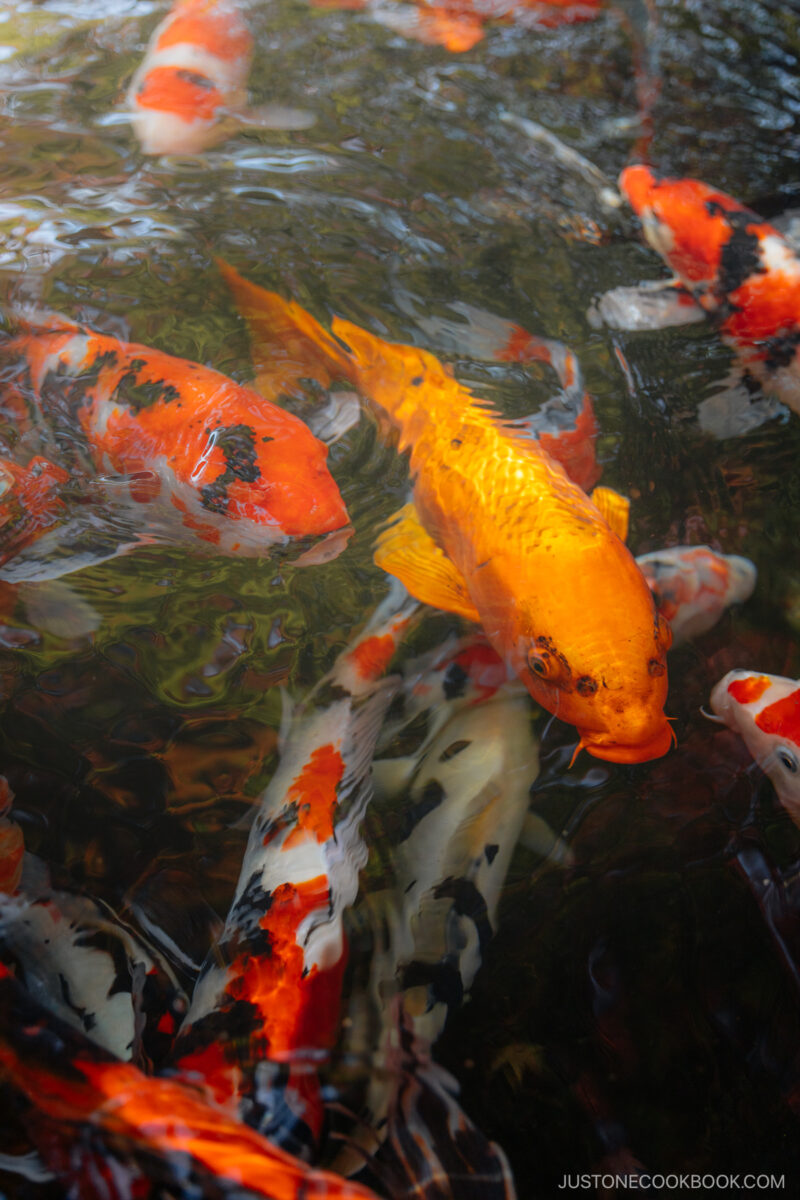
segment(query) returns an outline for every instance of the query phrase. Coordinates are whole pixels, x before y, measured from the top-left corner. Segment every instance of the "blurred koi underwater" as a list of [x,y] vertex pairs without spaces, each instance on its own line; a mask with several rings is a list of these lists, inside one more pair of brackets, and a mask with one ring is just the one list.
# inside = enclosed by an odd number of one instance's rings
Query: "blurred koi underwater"
[[511,23],[527,28],[548,28],[590,20],[596,17],[605,0],[418,0],[414,3],[397,2],[393,0],[310,0],[313,7],[364,10],[373,20],[406,37],[428,44],[441,46],[452,52],[459,53],[472,49],[484,36],[484,24],[493,21]]
[[240,0],[176,0],[168,15],[154,30],[142,62],[130,85],[128,98],[134,130],[145,155],[200,153],[224,138],[238,124],[258,124],[267,128],[305,129],[315,121],[313,115],[302,110],[267,106],[255,112],[246,110],[246,86],[253,55],[253,38]]

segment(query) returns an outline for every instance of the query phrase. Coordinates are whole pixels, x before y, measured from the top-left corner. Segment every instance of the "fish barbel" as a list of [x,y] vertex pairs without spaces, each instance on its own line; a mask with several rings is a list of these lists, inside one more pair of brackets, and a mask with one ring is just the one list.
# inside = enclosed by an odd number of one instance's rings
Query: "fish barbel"
[[579,729],[580,745],[597,757],[627,763],[647,761],[668,751],[673,739],[663,708],[667,690],[666,652],[672,639],[667,623],[657,615],[650,591],[630,552],[587,496],[534,440],[527,438],[455,380],[446,367],[428,351],[385,341],[335,316],[330,335],[300,306],[247,282],[230,267],[220,266],[250,327],[255,356],[283,354],[299,374],[348,379],[398,430],[400,451],[409,450],[415,501],[379,539],[376,562],[401,580],[418,599],[482,624],[492,646],[543,707]]

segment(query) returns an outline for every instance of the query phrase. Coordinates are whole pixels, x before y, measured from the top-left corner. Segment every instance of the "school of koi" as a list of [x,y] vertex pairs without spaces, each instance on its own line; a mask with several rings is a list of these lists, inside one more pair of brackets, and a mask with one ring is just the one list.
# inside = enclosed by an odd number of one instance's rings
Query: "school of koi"
[[[704,633],[757,588],[754,564],[705,545],[675,546],[635,557],[626,545],[629,503],[603,486],[596,444],[602,424],[570,348],[468,304],[455,303],[456,322],[428,316],[419,325],[442,350],[496,363],[544,364],[558,380],[559,392],[528,420],[507,420],[430,351],[386,340],[336,316],[329,330],[295,301],[262,288],[218,262],[250,335],[255,383],[247,388],[217,371],[48,312],[11,311],[0,344],[0,575],[9,612],[64,576],[146,545],[182,545],[194,553],[257,556],[278,545],[309,569],[347,551],[352,534],[347,507],[328,464],[328,447],[358,415],[348,384],[409,456],[411,498],[376,541],[374,562],[393,578],[386,598],[306,697],[286,705],[277,767],[260,798],[226,918],[210,928],[190,995],[175,959],[133,907],[123,920],[104,902],[53,887],[46,864],[26,851],[8,783],[0,778],[0,1080],[17,1101],[29,1147],[0,1157],[0,1168],[34,1182],[56,1179],[69,1196],[109,1198],[157,1195],[511,1200],[517,1194],[509,1159],[460,1106],[458,1084],[434,1059],[435,1044],[472,985],[497,925],[501,893],[518,843],[553,862],[570,862],[571,846],[531,807],[545,713],[573,728],[570,767],[582,750],[604,765],[650,763],[670,750],[667,651]],[[674,277],[653,287],[612,289],[593,304],[589,320],[618,330],[709,320],[736,355],[741,370],[722,399],[700,405],[700,426],[722,437],[744,434],[786,407],[800,414],[800,259],[783,233],[732,198],[696,180],[660,178],[645,165],[624,169],[618,185]],[[153,34],[126,101],[143,154],[202,153],[242,119],[254,47],[245,7],[233,0],[178,0]],[[738,732],[800,827],[800,681],[736,668],[713,688],[710,716]],[[549,27],[596,18],[600,0],[417,0],[310,0],[316,6],[354,8],[403,35],[457,53],[476,46],[490,21]],[[427,606],[480,627],[412,659],[401,653]],[[310,380],[331,395],[330,421],[306,424],[283,404]],[[369,970],[361,988],[345,989],[349,939],[369,942]],[[370,1075],[337,1091],[329,1075],[333,1056],[372,1062]],[[302,129],[309,113],[269,109],[264,125]],[[90,638],[95,615],[77,608],[71,630]],[[367,831],[372,821],[392,848],[389,865]],[[364,869],[383,886],[360,888]]]

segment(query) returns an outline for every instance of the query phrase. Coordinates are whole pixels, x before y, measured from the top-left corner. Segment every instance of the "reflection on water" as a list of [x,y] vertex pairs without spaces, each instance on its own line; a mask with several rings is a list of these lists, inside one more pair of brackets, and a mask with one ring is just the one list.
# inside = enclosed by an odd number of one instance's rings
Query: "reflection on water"
[[[525,131],[525,119],[545,128],[612,180],[641,146],[630,26],[613,4],[586,24],[536,31],[495,24],[472,50],[457,56],[406,38],[360,14],[287,1],[249,6],[257,50],[247,102],[309,109],[317,123],[290,133],[243,123],[206,155],[143,159],[121,111],[127,87],[164,4],[46,1],[0,4],[0,137],[5,167],[0,199],[0,270],[8,303],[31,303],[248,380],[253,376],[247,335],[214,264],[216,255],[311,310],[325,324],[335,312],[386,338],[430,347],[509,417],[526,417],[552,395],[552,379],[539,366],[455,356],[443,332],[468,303],[571,346],[595,403],[604,483],[632,497],[630,545],[636,555],[669,545],[704,544],[752,559],[760,576],[753,599],[671,657],[668,707],[679,745],[666,759],[631,768],[577,758],[570,727],[540,723],[541,768],[532,793],[539,839],[520,837],[497,905],[496,937],[482,940],[468,1005],[453,1004],[434,1055],[459,1080],[464,1117],[507,1154],[521,1196],[552,1195],[565,1174],[587,1171],[796,1172],[800,1094],[798,832],[738,740],[700,715],[715,682],[734,666],[798,675],[800,419],[778,418],[742,438],[716,442],[699,431],[696,407],[727,378],[732,358],[708,324],[636,334],[594,328],[586,310],[602,292],[664,274],[627,209],[610,206],[597,178]],[[250,814],[277,765],[286,687],[299,698],[318,682],[386,594],[386,578],[371,560],[376,531],[407,500],[408,468],[367,414],[331,447],[329,461],[356,532],[339,558],[305,567],[281,552],[258,560],[182,554],[180,548],[147,546],[68,576],[76,610],[95,614],[82,632],[65,635],[65,594],[6,589],[0,594],[1,768],[16,795],[12,814],[58,890],[82,892],[135,922],[188,990],[228,911],[244,853]],[[767,212],[772,198],[791,195],[800,151],[800,34],[793,6],[774,0],[659,0],[649,59],[661,65],[648,158],[662,172],[700,177]],[[352,1023],[336,1051],[330,1083],[354,1107],[380,1088],[370,1074],[379,1034],[368,1000],[376,934],[364,903],[353,915],[345,1008]],[[373,840],[361,890],[378,911],[400,870],[390,851],[403,822],[387,793],[365,827]],[[464,631],[457,618],[429,612],[409,638],[401,663]],[[424,739],[398,722],[382,761],[415,755]],[[284,402],[306,420],[328,400],[311,384]],[[11,1194],[40,1196],[51,1188],[3,1174]],[[22,1154],[26,1140],[14,1125],[2,1150]],[[544,827],[568,849],[548,858]]]

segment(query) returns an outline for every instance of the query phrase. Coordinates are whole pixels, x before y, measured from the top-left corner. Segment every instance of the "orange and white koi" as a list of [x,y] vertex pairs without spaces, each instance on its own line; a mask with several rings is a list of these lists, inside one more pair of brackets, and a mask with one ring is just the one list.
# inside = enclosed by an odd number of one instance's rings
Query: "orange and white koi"
[[[153,32],[144,58],[131,83],[128,97],[135,133],[145,154],[198,153],[225,137],[230,120],[245,103],[247,81],[253,54],[253,38],[238,0],[176,0],[169,13]],[[268,106],[258,114],[239,113],[239,120],[284,128],[305,128],[315,120],[311,114],[305,112]]]
[[[260,554],[269,546],[298,536],[327,534],[346,525],[347,515],[339,491],[326,466],[327,449],[299,419],[248,388],[207,367],[57,319],[51,327],[28,327],[0,342],[0,364],[6,383],[6,405],[15,408],[19,427],[37,429],[52,462],[36,457],[14,472],[7,462],[5,478],[14,477],[4,502],[12,517],[0,531],[9,530],[10,540],[5,556],[58,519],[65,466],[73,478],[107,472],[122,474],[129,504],[141,516],[128,541],[161,539],[163,521],[189,532],[200,543],[227,553]],[[13,581],[11,564],[6,563],[2,576]]]
[[707,546],[678,546],[638,556],[636,560],[655,596],[658,610],[671,626],[674,646],[706,632],[714,626],[727,608],[745,601],[752,595],[757,579],[756,566],[748,559],[740,556],[719,554]]
[[[368,855],[359,828],[372,792],[370,766],[383,716],[397,686],[394,680],[379,680],[419,608],[405,593],[398,603],[396,587],[356,642],[347,649],[293,718],[277,770],[264,794],[248,842],[235,897],[220,938],[197,983],[189,1011],[176,1043],[171,1067],[184,1078],[202,1086],[215,1102],[241,1115],[279,1145],[306,1156],[314,1151],[320,1137],[324,1116],[318,1074],[336,1039],[342,980],[347,954],[342,915],[358,893],[358,874]],[[315,694],[337,697],[316,712],[311,707]]]
[[[800,260],[790,242],[772,225],[728,195],[695,179],[658,178],[648,167],[637,165],[626,168],[620,176],[620,188],[641,220],[645,238],[674,272],[676,278],[650,293],[647,318],[638,326],[653,328],[705,317],[711,317],[724,340],[735,350],[751,393],[756,383],[770,397],[800,412]],[[615,315],[606,300],[605,320],[624,327],[625,316]],[[750,423],[776,411],[763,406]],[[743,431],[748,425],[744,408],[740,415]]]
[[772,781],[779,798],[796,824],[800,827],[800,681],[785,677],[744,670],[729,671],[716,685],[711,693],[710,702],[713,714],[742,737],[751,755]]
[[526,28],[554,28],[564,24],[571,24],[596,18],[604,0],[418,0],[413,4],[382,0],[310,0],[314,7],[365,10],[375,21],[407,37],[426,44],[439,45],[452,52],[458,53],[470,50],[484,37],[484,24],[490,21],[513,23]]
[[399,432],[399,450],[409,450],[415,497],[379,540],[375,561],[402,581],[416,598],[482,624],[492,646],[543,707],[579,729],[580,745],[597,757],[620,762],[640,762],[665,754],[673,740],[663,709],[667,689],[666,652],[672,638],[667,624],[655,611],[652,595],[630,552],[596,506],[534,439],[527,438],[473,395],[430,352],[385,341],[335,316],[330,335],[302,308],[243,280],[232,268],[221,267],[251,328],[255,355],[282,353],[324,382],[335,376],[349,380]]
[[145,154],[188,153],[203,151],[223,135],[221,120],[229,111],[244,102],[246,85],[253,53],[253,38],[236,0],[176,0],[170,12],[152,34],[144,59],[130,85],[129,98],[136,135]]
[[315,1170],[280,1149],[253,1130],[230,1118],[179,1081],[147,1076],[131,1063],[121,1062],[92,1043],[78,1031],[44,1010],[0,961],[0,1077],[27,1101],[23,1114],[25,1125],[42,1158],[73,1194],[97,1200],[127,1200],[163,1189],[180,1198],[204,1195],[269,1198],[275,1200],[376,1200],[374,1194],[327,1171]]

